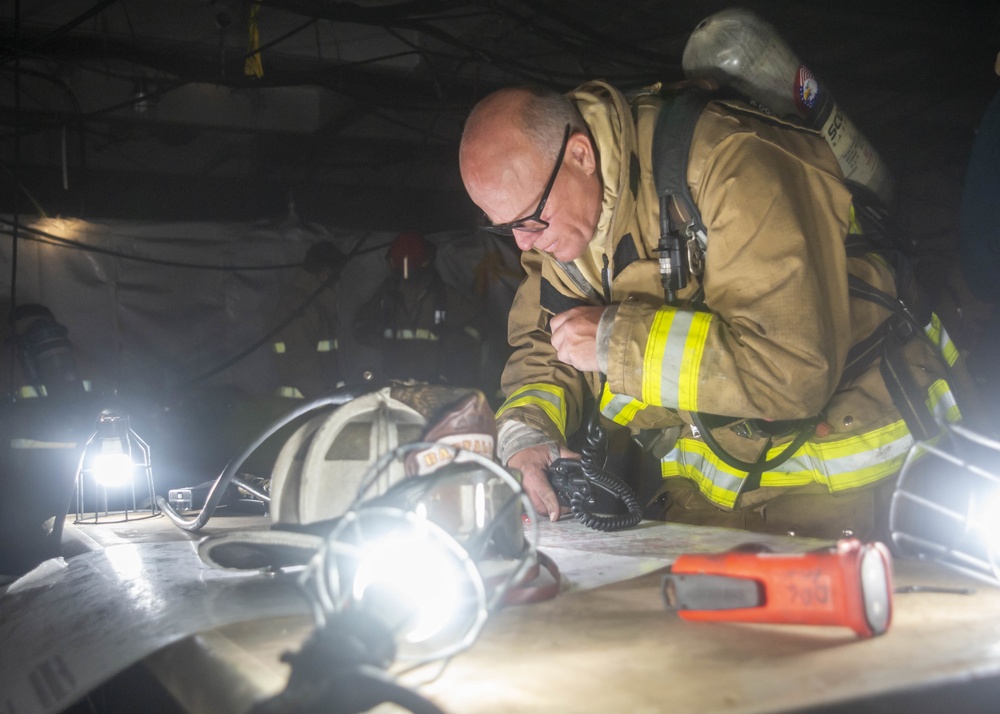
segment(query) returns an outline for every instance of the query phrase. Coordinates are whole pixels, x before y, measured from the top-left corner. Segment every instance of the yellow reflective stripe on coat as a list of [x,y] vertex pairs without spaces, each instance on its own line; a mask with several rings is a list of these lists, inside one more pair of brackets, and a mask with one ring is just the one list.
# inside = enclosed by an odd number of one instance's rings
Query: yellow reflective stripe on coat
[[498,420],[508,409],[527,406],[534,406],[540,408],[555,425],[565,440],[566,436],[567,413],[564,388],[545,383],[535,383],[526,385],[516,390],[504,403],[497,412],[495,416]]
[[387,339],[408,340],[415,340],[438,341],[438,336],[429,330],[424,328],[419,328],[415,330],[409,329],[400,329],[394,330],[390,328],[386,328],[383,333],[383,337]]
[[304,395],[298,388],[291,386],[281,386],[275,389],[275,395],[280,397],[296,399],[304,399]]
[[849,212],[849,223],[848,234],[863,235],[863,231],[858,221],[855,207],[852,201]]
[[614,422],[624,426],[630,424],[637,414],[649,405],[626,395],[614,394],[605,383],[600,403],[600,409],[603,415]]
[[[762,475],[760,486],[765,487],[792,487],[818,483],[826,485],[832,493],[871,484],[898,471],[901,467],[908,451],[914,442],[903,420],[891,424],[863,434],[828,442],[806,442],[793,457]],[[700,440],[684,438],[661,461],[662,477],[682,476],[695,482],[705,497],[724,508],[734,508],[740,487],[746,474],[725,464]],[[773,458],[783,451],[785,444],[770,449],[766,457]]]
[[952,423],[961,421],[961,415],[956,399],[945,379],[938,379],[928,387],[928,393],[927,406],[937,420]]
[[930,323],[924,327],[925,332],[932,341],[938,348],[942,356],[949,366],[953,366],[958,358],[959,354],[958,350],[941,322],[939,317],[936,313],[932,313]]
[[661,307],[654,316],[644,354],[642,388],[642,402],[658,406],[688,410],[696,410],[698,375],[703,352],[712,318],[710,313],[679,310],[669,307]]

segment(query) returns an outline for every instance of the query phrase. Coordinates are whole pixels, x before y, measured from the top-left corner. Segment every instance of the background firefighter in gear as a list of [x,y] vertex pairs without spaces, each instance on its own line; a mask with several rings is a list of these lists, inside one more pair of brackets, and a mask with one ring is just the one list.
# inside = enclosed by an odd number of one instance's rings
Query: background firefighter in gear
[[[498,455],[504,464],[520,470],[538,514],[557,519],[560,509],[544,469],[568,447],[596,398],[605,421],[628,427],[656,466],[655,515],[669,520],[829,538],[851,533],[869,538],[914,436],[887,387],[876,351],[847,365],[854,346],[879,342],[891,313],[876,303],[850,296],[849,276],[894,296],[894,275],[885,261],[871,253],[848,257],[844,241],[863,230],[855,219],[855,201],[831,150],[818,132],[765,114],[740,101],[712,101],[698,117],[687,162],[686,180],[707,230],[707,242],[676,302],[665,305],[657,249],[660,214],[654,179],[653,130],[665,100],[659,92],[640,93],[628,100],[615,88],[595,80],[565,95],[537,88],[508,88],[485,97],[468,117],[459,153],[465,188],[497,232],[514,235],[527,275],[510,310],[509,339],[514,350],[502,377],[506,401],[498,412]],[[927,411],[930,422],[960,418],[938,349],[921,338],[903,344],[903,368],[921,393],[905,397]],[[693,424],[692,412],[702,413],[719,452]],[[954,362],[956,351],[938,322],[934,336]],[[796,447],[782,463],[769,467],[790,443]],[[766,465],[751,473],[731,463]]]
[[310,245],[304,258],[302,271],[297,273],[289,289],[283,292],[276,314],[287,323],[275,337],[272,346],[278,383],[274,390],[276,396],[297,399],[319,397],[332,391],[344,382],[339,355],[336,283],[348,260],[332,242],[324,240]]
[[370,370],[379,378],[401,381],[411,380],[431,384],[449,384],[454,386],[479,387],[482,356],[482,338],[477,323],[481,316],[478,302],[466,296],[445,282],[434,266],[435,246],[418,232],[403,232],[392,241],[386,256],[389,274],[372,298],[359,309],[354,320],[353,335],[359,343],[378,350],[381,364]]

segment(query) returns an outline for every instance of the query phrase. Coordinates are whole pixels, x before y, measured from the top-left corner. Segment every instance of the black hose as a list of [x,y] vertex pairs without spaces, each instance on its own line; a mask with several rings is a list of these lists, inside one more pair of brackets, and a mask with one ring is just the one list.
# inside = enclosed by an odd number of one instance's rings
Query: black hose
[[396,652],[395,637],[387,625],[362,608],[354,611],[337,613],[321,627],[317,627],[297,652],[285,652],[280,659],[292,667],[285,689],[269,699],[260,702],[250,710],[250,714],[359,714],[386,702],[392,703],[414,714],[444,714],[441,709],[414,691],[399,684],[385,670],[394,660]]
[[270,503],[271,498],[263,489],[259,489],[251,485],[243,479],[237,476],[233,476],[232,481],[236,486],[265,503]]
[[776,456],[771,459],[766,458],[770,445],[763,450],[761,459],[756,462],[748,462],[737,458],[729,453],[715,438],[710,429],[705,423],[700,412],[691,412],[692,420],[700,433],[702,438],[716,456],[726,464],[737,470],[759,475],[766,471],[771,470],[784,463],[796,453],[815,432],[815,428],[820,421],[820,417],[802,420],[798,433],[794,439]]
[[207,496],[205,505],[195,518],[186,518],[178,513],[163,496],[157,496],[157,502],[161,510],[176,525],[185,530],[193,532],[201,529],[214,513],[227,488],[244,462],[269,438],[293,421],[313,411],[328,406],[341,406],[374,387],[368,387],[360,390],[352,387],[342,387],[328,395],[308,402],[298,407],[271,424],[247,447],[235,458],[228,463],[226,467],[213,484]]
[[352,667],[345,667],[326,673],[321,681],[310,684],[301,684],[257,705],[249,714],[358,714],[380,704],[390,703],[412,714],[446,714],[443,710],[417,692],[398,683],[377,667],[360,663]]
[[[359,666],[345,682],[344,690],[351,692],[351,698],[357,701],[394,704],[413,714],[446,714],[443,710],[417,692],[394,681],[385,673],[371,666]],[[355,707],[333,707],[329,709],[325,708],[317,710],[317,714],[324,712],[351,714],[369,710]],[[344,698],[345,691],[336,692],[339,698]],[[327,704],[332,704],[339,700],[335,697]]]

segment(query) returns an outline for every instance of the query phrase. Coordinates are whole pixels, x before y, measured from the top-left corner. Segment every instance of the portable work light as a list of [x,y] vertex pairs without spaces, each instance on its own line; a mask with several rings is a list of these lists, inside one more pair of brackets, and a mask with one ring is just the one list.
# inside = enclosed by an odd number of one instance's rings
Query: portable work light
[[399,659],[434,659],[453,653],[471,644],[487,617],[486,589],[482,577],[468,553],[439,526],[411,512],[398,509],[377,507],[349,512],[330,535],[320,556],[315,575],[315,587],[324,616],[361,610],[374,617],[396,638]]
[[889,525],[893,542],[904,553],[938,561],[952,568],[995,585],[1000,583],[1000,442],[958,424],[948,424],[941,438],[915,444],[908,454],[892,497]]
[[[417,442],[401,446],[379,459],[363,480],[353,507],[336,521],[318,552],[302,575],[301,582],[314,600],[319,626],[338,613],[363,611],[379,620],[395,636],[399,659],[432,661],[456,653],[473,643],[493,607],[513,584],[521,582],[534,563],[534,547],[524,540],[520,516],[524,495],[516,479],[490,459],[450,447]],[[404,479],[385,492],[366,500],[367,492],[393,460],[425,452],[429,447],[450,452],[453,462],[436,472]]]
[[[494,419],[482,394],[463,395],[428,429],[422,414],[384,389],[352,399],[334,412],[305,423],[287,442],[275,465],[271,529],[213,534],[198,543],[199,556],[211,566],[232,569],[270,569],[294,576],[311,606],[315,628],[299,650],[282,655],[292,668],[286,689],[265,704],[275,710],[318,710],[355,714],[387,701],[414,712],[438,712],[431,702],[397,682],[386,670],[399,660],[395,675],[454,655],[472,645],[491,613],[503,605],[536,601],[555,596],[559,590],[558,567],[537,550],[538,528],[533,508],[517,477],[492,460]],[[407,395],[434,412],[435,395]],[[425,442],[405,438],[411,431],[424,431]],[[522,513],[530,515],[530,538],[525,535]],[[552,577],[540,577],[543,567]]]
[[124,521],[140,517],[140,506],[143,496],[149,500],[148,512],[143,517],[158,516],[149,447],[131,428],[128,416],[107,408],[99,416],[95,430],[87,440],[76,476],[76,523],[97,523],[103,518],[105,523],[110,519]]

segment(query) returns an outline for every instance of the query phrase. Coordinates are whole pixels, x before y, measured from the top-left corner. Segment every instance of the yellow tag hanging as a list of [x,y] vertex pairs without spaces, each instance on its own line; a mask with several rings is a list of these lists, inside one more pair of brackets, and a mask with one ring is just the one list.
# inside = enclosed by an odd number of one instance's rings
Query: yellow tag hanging
[[248,24],[249,37],[247,57],[245,61],[244,72],[246,76],[251,76],[259,78],[263,76],[263,70],[261,57],[259,51],[260,44],[259,31],[257,19],[258,12],[261,4],[260,0],[256,0],[251,6]]

